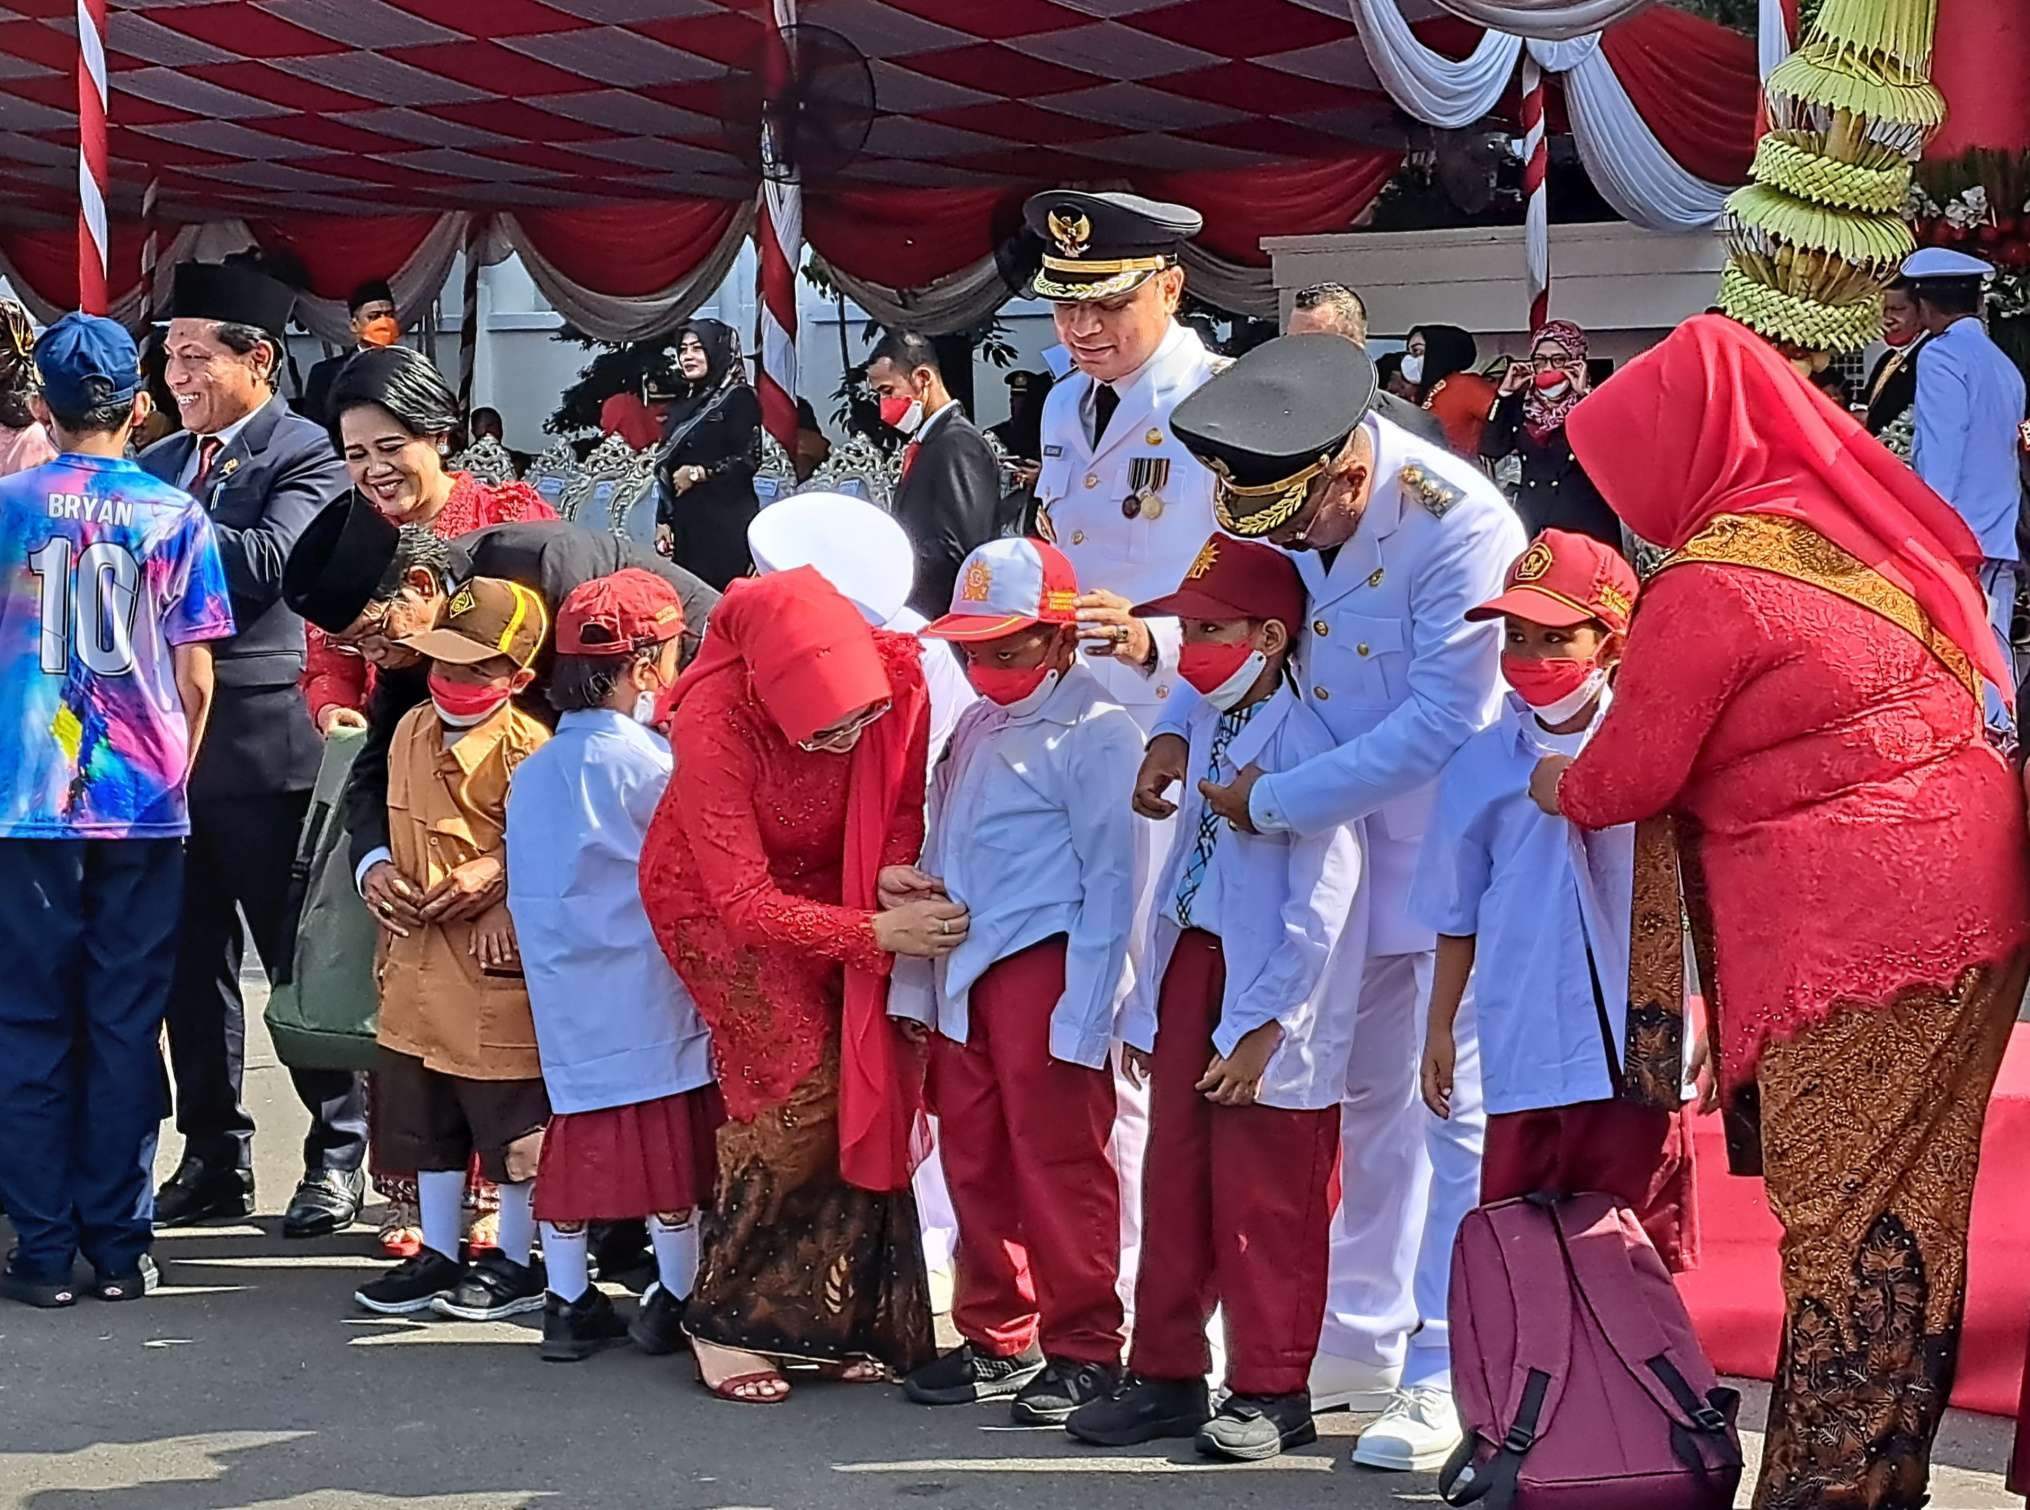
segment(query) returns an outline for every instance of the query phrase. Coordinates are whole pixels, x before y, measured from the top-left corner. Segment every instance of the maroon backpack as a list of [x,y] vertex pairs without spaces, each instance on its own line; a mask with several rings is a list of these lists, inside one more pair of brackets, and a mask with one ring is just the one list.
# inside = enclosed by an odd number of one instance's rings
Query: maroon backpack
[[1516,1510],[1728,1510],[1743,1470],[1735,1422],[1740,1396],[1719,1385],[1668,1273],[1630,1209],[1603,1193],[1567,1197],[1529,1196],[1477,1209],[1461,1224],[1452,1261],[1449,1317],[1455,1400],[1467,1435],[1438,1480],[1446,1504]]

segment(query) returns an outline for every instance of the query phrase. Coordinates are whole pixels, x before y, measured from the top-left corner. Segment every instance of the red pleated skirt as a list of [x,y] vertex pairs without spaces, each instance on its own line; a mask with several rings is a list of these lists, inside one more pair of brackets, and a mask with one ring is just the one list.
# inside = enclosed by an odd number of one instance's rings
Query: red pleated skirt
[[539,1220],[566,1223],[618,1221],[695,1208],[711,1200],[717,1164],[716,1134],[726,1115],[717,1085],[709,1085],[650,1101],[589,1112],[554,1115],[545,1133],[534,1195],[534,1214]]

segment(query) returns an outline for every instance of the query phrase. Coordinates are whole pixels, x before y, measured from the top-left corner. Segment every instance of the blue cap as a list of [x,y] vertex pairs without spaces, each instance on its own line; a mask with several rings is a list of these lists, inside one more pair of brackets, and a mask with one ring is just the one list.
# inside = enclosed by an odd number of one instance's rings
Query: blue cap
[[103,405],[130,400],[142,385],[137,348],[128,331],[115,321],[74,311],[51,325],[38,340],[33,351],[45,401],[59,416],[79,416]]

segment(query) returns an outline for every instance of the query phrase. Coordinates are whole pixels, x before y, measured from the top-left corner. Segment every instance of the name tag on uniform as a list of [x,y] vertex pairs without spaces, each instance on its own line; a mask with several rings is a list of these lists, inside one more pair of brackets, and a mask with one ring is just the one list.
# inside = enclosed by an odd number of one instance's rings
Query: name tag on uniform
[[1043,449],[1043,456],[1048,457],[1060,457],[1063,453],[1063,446],[1054,444],[1046,444]]
[[1152,522],[1161,518],[1165,505],[1161,491],[1167,483],[1171,466],[1170,459],[1162,457],[1136,457],[1130,461],[1130,495],[1123,501],[1122,512],[1127,519],[1145,518]]

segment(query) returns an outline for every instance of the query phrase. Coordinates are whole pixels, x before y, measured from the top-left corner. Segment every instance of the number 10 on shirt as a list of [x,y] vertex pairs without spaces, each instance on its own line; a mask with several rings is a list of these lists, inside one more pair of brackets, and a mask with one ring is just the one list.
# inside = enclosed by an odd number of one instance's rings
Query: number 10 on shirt
[[41,669],[49,675],[68,675],[73,650],[89,671],[102,677],[131,674],[135,660],[131,635],[140,597],[141,569],[133,554],[124,545],[104,540],[87,545],[72,564],[74,543],[69,537],[54,536],[28,554],[28,564],[40,583]]

